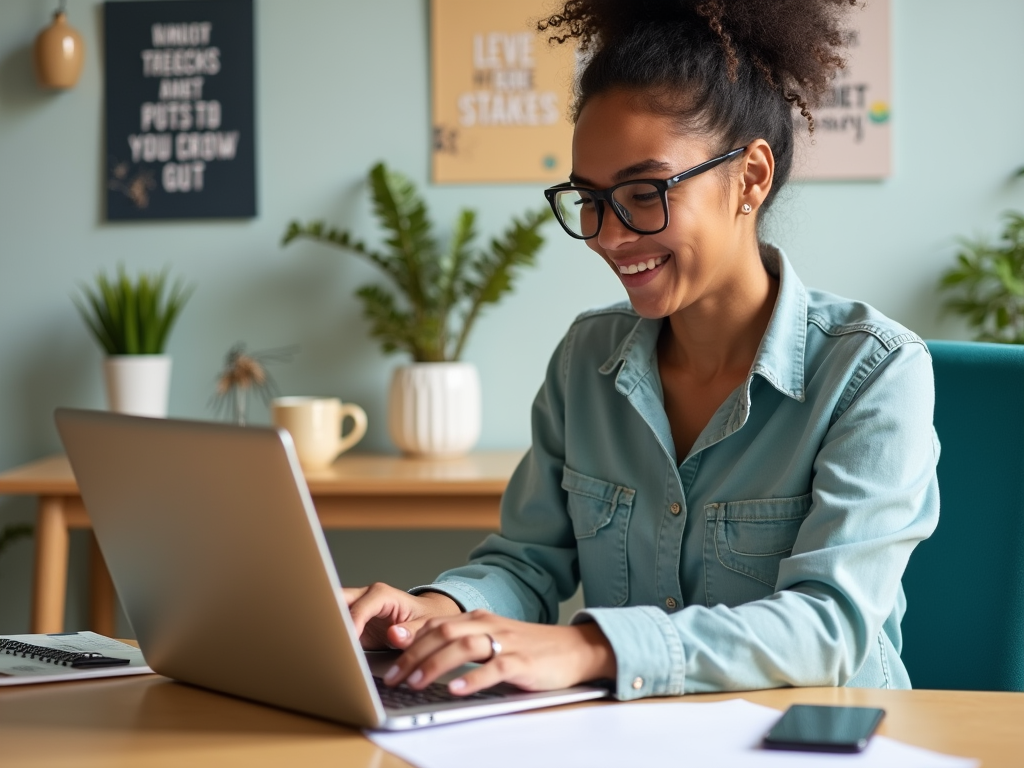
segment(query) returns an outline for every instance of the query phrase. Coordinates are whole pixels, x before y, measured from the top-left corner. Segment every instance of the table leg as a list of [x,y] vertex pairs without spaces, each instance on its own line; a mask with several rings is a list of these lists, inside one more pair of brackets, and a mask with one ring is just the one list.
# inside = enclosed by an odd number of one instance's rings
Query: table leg
[[39,502],[36,527],[36,551],[34,569],[34,584],[30,628],[32,633],[58,633],[63,631],[67,584],[69,544],[69,534],[64,512],[63,498],[58,496],[42,496]]
[[95,632],[110,637],[114,637],[116,632],[115,621],[115,603],[116,595],[112,581],[94,533],[90,532],[90,628]]

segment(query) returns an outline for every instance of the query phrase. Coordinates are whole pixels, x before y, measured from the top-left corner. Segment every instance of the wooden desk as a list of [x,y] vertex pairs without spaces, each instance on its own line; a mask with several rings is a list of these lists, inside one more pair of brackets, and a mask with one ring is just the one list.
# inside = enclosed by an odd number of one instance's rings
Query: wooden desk
[[[252,767],[290,765],[360,768],[401,768],[407,763],[375,747],[356,730],[219,695],[172,682],[157,676],[0,689],[0,762],[14,766],[193,766],[243,765]],[[898,691],[818,688],[763,691],[740,694],[743,699],[784,710],[791,702],[880,706],[888,712],[879,732],[905,742],[941,752],[982,759],[984,768],[1019,768],[1024,762],[1024,693],[937,691]],[[732,695],[688,696],[681,701],[703,702],[736,697]],[[646,701],[627,704],[596,703],[592,706],[647,706]]]
[[[375,455],[343,455],[328,469],[306,472],[306,481],[324,529],[471,529],[498,530],[499,500],[523,451],[475,453],[459,459],[431,460]],[[89,529],[91,525],[66,456],[52,456],[0,474],[0,494],[22,494],[39,496],[36,530],[36,551],[30,631],[37,633],[63,632],[67,582],[69,529]],[[91,546],[90,625],[94,631],[110,636],[116,635],[114,625],[115,594],[106,566],[93,537]]]

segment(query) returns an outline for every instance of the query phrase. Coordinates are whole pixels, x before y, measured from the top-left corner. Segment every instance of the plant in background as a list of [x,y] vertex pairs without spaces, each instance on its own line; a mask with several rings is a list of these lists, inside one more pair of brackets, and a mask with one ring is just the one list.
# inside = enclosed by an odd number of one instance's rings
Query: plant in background
[[976,341],[1024,344],[1024,214],[1010,211],[1005,214],[1005,225],[999,240],[994,245],[984,239],[961,240],[961,249],[957,255],[957,265],[946,271],[940,278],[940,289],[951,294],[943,306],[948,310],[964,316],[970,326],[976,329]]
[[282,246],[302,237],[351,251],[378,266],[393,282],[405,299],[401,304],[394,293],[378,285],[367,285],[357,290],[373,336],[379,340],[385,353],[404,351],[411,354],[415,362],[459,361],[472,328],[486,304],[495,304],[512,289],[517,270],[535,263],[535,255],[544,241],[538,230],[553,215],[547,209],[527,213],[512,223],[499,238],[492,239],[487,249],[474,248],[476,212],[466,209],[460,211],[447,248],[442,249],[434,237],[426,206],[409,179],[379,163],[368,173],[375,214],[388,234],[384,250],[373,250],[344,230],[328,229],[321,220],[305,224],[292,220],[284,236]]
[[108,355],[157,355],[162,354],[171,330],[182,309],[194,290],[194,285],[186,286],[180,279],[168,289],[167,282],[168,270],[152,275],[142,273],[134,282],[129,278],[123,266],[119,266],[116,277],[111,281],[103,271],[97,276],[95,286],[80,285],[83,297],[73,297],[76,306],[92,334]]
[[31,536],[34,528],[28,524],[15,524],[6,527],[0,530],[0,554],[11,545],[14,541]]
[[218,411],[224,411],[233,416],[236,424],[245,426],[247,418],[247,410],[248,394],[250,390],[261,397],[267,405],[277,391],[276,384],[267,369],[267,364],[274,362],[290,362],[297,350],[294,346],[257,352],[247,352],[245,343],[239,342],[230,348],[225,358],[224,367],[218,376],[217,387],[212,403]]

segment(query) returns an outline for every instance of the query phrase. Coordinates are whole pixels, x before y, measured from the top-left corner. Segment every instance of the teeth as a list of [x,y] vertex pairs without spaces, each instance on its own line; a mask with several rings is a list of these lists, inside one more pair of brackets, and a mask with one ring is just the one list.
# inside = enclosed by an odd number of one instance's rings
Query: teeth
[[664,263],[668,258],[668,254],[652,258],[644,262],[639,262],[626,266],[624,265],[619,267],[620,274],[635,274],[649,270],[652,270]]

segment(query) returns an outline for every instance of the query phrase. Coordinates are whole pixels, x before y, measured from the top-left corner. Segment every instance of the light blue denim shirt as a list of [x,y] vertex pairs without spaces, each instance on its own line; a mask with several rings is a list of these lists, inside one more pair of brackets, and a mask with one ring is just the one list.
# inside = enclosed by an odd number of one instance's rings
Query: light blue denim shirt
[[766,247],[764,262],[781,280],[776,306],[747,379],[721,405],[682,462],[676,457],[658,374],[656,344],[662,321],[641,319],[627,303],[581,314],[557,348],[532,410],[533,445],[512,477],[501,506],[501,530],[472,551],[470,564],[443,573],[434,584],[415,589],[443,591],[467,610],[480,608],[525,621],[556,622],[559,602],[571,597],[581,579],[586,606],[572,621],[596,621],[613,648],[617,664],[616,695],[622,699],[711,691],[823,685],[907,688],[911,683],[900,657],[900,621],[906,605],[900,580],[914,546],[934,531],[940,510],[936,475],[939,447],[932,424],[934,393],[930,355],[919,337],[866,305],[804,287],[781,252]]

